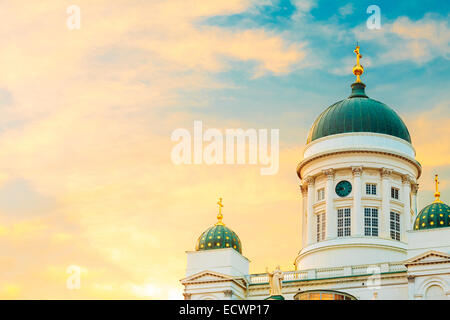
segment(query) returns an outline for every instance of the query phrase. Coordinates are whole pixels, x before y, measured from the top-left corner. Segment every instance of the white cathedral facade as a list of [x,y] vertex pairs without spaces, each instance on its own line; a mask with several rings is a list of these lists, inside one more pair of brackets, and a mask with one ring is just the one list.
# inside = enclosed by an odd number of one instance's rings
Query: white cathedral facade
[[[317,119],[310,129],[303,157],[297,168],[303,203],[301,215],[303,247],[295,258],[295,271],[259,274],[249,274],[249,261],[242,253],[242,247],[238,236],[222,223],[222,216],[219,212],[219,221],[200,236],[194,251],[188,251],[186,277],[180,281],[184,286],[184,299],[240,299],[253,300],[268,299],[293,300],[450,299],[450,208],[440,200],[437,176],[435,200],[418,212],[417,203],[418,181],[421,175],[421,166],[415,158],[415,153],[407,127],[395,111],[386,105],[367,96],[365,92],[365,85],[359,80],[364,68],[359,63],[360,54],[358,46],[355,51],[358,59],[353,71],[357,77],[349,97],[330,106]],[[275,280],[274,274],[283,274]],[[273,284],[278,281],[279,287]]]

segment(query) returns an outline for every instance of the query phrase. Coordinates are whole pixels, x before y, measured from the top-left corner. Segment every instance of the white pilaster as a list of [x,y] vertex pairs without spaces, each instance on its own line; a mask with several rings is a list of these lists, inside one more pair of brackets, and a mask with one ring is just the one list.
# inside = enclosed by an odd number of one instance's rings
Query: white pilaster
[[415,277],[407,275],[408,283],[408,299],[410,300],[414,300],[415,286]]
[[414,218],[416,217],[418,213],[417,194],[419,186],[420,185],[416,183],[412,183],[411,185],[412,203],[412,207],[414,214]]
[[334,207],[333,199],[334,197],[334,169],[329,169],[323,171],[327,178],[325,193],[326,201],[326,240],[336,238],[337,236],[337,216],[333,209]]
[[390,176],[392,173],[392,169],[382,168],[381,171],[381,184],[382,202],[382,206],[380,224],[380,237],[383,238],[390,239],[390,191],[391,193],[390,186]]
[[352,236],[363,236],[363,221],[362,202],[361,197],[362,199],[362,187],[361,182],[362,166],[352,167],[353,179],[353,197],[352,220]]
[[307,206],[307,244],[309,245],[314,243],[315,241],[315,216],[313,211],[313,207],[315,194],[315,188],[314,181],[315,181],[314,177],[309,176],[305,179],[308,186],[307,199],[308,197]]
[[407,235],[406,231],[411,230],[412,217],[411,212],[411,177],[408,175],[404,175],[402,178],[403,190],[403,194],[401,195],[403,198],[404,207],[404,211],[402,217],[403,219],[401,228],[402,228],[401,232],[401,236],[402,240],[407,241],[406,237]]
[[302,243],[302,247],[305,247],[307,243],[307,199],[308,191],[307,184],[303,182],[300,186],[300,188],[302,195],[302,210],[301,214],[302,232],[302,239],[301,237]]

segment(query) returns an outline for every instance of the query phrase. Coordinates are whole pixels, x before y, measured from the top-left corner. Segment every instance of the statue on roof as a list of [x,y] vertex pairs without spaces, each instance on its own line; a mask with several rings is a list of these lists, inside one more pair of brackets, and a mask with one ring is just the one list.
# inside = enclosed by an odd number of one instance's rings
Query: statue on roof
[[278,267],[271,273],[269,272],[267,268],[266,269],[269,279],[270,291],[270,295],[273,296],[281,296],[282,294],[282,280],[284,279],[284,275],[282,271],[280,270],[280,266],[276,266]]

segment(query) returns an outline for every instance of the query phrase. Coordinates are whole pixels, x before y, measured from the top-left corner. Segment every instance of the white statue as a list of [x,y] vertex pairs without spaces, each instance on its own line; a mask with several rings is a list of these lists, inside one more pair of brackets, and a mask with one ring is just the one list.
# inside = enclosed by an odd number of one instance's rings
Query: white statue
[[282,295],[282,290],[281,292],[282,286],[282,280],[284,279],[284,275],[282,271],[280,270],[280,266],[276,266],[278,267],[272,272],[274,273],[270,273],[266,267],[266,269],[269,279],[270,291],[270,295],[273,296],[278,296]]

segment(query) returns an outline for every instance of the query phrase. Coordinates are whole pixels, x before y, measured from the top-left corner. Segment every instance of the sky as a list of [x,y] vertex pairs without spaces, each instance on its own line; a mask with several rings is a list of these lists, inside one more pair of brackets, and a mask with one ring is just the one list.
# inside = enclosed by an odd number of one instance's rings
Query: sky
[[[198,236],[216,221],[218,197],[223,197],[224,222],[238,234],[242,242],[244,255],[251,261],[250,272],[255,273],[280,265],[283,270],[294,270],[293,262],[301,246],[300,208],[301,202],[296,166],[300,162],[308,131],[315,118],[329,105],[348,96],[353,81],[354,47],[359,42],[365,72],[362,77],[368,95],[394,108],[408,126],[423,173],[419,181],[419,209],[433,201],[434,174],[440,174],[441,200],[450,203],[450,45],[450,3],[443,1],[314,1],[190,0],[148,1],[130,0],[24,1],[0,1],[0,13],[3,26],[0,30],[0,292],[2,299],[181,299],[187,251],[193,250]],[[273,175],[261,175],[259,165],[175,165],[171,158],[173,131],[181,127],[193,133],[194,120],[202,121],[204,128],[279,129],[279,171]],[[373,4],[379,5],[381,15],[380,29],[369,29],[365,23],[371,15],[366,9]],[[78,286],[69,288],[68,280],[74,267],[80,272]],[[71,4],[79,8],[79,28],[70,28],[74,15]]]

